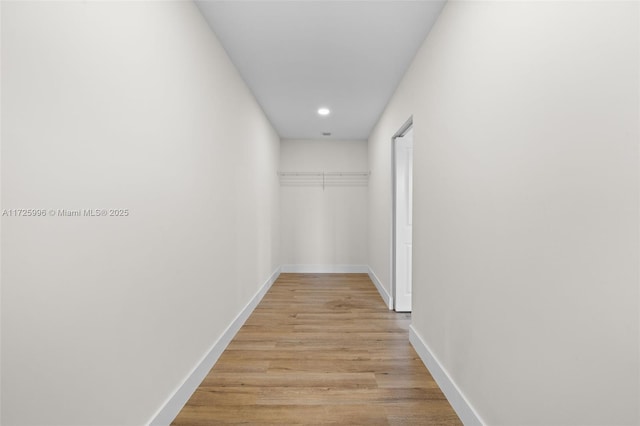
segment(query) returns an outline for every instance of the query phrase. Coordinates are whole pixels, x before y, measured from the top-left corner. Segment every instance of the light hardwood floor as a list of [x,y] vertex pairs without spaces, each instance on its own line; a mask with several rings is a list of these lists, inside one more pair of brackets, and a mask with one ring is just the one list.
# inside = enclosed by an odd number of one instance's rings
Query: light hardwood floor
[[268,424],[323,424],[460,425],[460,421],[408,341],[409,314],[399,314],[388,310],[367,274],[282,274],[229,345],[214,367],[174,421],[173,425],[211,425],[229,423]]

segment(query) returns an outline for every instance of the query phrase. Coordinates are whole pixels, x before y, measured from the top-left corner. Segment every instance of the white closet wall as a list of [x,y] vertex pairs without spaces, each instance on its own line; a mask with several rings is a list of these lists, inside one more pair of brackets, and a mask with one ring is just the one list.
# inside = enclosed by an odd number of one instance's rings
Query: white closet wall
[[318,272],[366,272],[367,240],[367,190],[368,172],[367,145],[366,141],[296,140],[282,140],[281,145],[280,172],[281,194],[281,247],[283,271]]

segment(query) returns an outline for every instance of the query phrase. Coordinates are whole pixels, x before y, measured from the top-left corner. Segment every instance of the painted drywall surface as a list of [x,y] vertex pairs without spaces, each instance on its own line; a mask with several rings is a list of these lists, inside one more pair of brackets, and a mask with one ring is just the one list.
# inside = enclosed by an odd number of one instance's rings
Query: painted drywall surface
[[147,423],[279,264],[278,193],[277,169],[279,139],[194,5],[188,2],[2,2],[2,209],[129,209],[127,217],[2,217],[2,424],[126,425]]
[[489,424],[583,424],[638,424],[638,253],[638,219],[639,61],[638,2],[449,2],[415,59],[368,142],[371,170],[369,263],[381,279],[388,278],[390,237],[390,137],[411,114],[414,118],[414,326],[482,418]]
[[[281,248],[283,265],[367,265],[367,186],[328,186],[323,189],[321,186],[281,186]],[[367,141],[299,140],[283,140],[281,144],[280,161],[281,172],[368,172]]]
[[[395,111],[387,108],[372,132],[369,141],[368,157],[371,174],[369,179],[368,194],[368,264],[379,280],[381,285],[386,289],[387,293],[391,295],[392,281],[391,273],[392,227],[392,145],[391,138],[404,122],[400,119],[390,117]],[[404,119],[409,118],[411,113],[409,111]]]

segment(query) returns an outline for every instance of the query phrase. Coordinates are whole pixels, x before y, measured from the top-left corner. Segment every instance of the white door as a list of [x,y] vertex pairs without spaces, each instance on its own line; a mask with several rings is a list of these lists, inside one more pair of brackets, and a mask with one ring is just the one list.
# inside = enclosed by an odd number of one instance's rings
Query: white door
[[396,183],[395,192],[396,196],[395,205],[395,233],[396,237],[395,258],[395,311],[410,312],[412,295],[412,219],[413,141],[413,129],[411,128],[403,136],[395,138],[395,169]]

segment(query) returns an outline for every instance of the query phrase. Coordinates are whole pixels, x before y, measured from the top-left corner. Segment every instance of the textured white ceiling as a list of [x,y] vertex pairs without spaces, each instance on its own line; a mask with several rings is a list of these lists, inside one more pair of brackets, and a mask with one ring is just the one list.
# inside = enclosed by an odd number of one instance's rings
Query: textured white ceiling
[[[322,132],[332,132],[330,139],[366,139],[443,7],[445,1],[262,1],[198,1],[198,6],[279,134],[283,139],[323,139]],[[330,108],[332,112],[329,117],[319,117],[316,111],[321,105]]]

